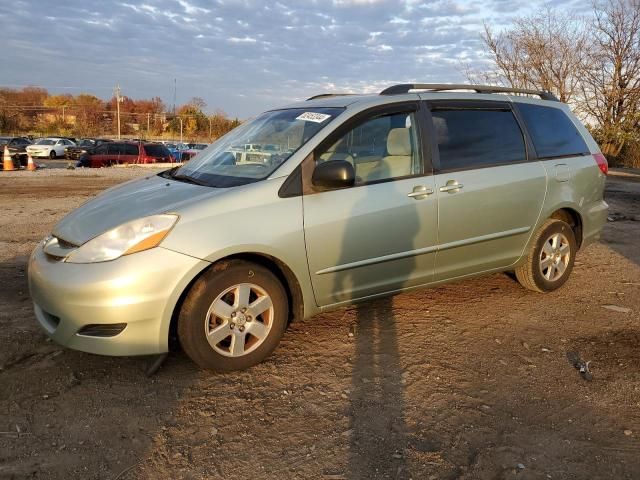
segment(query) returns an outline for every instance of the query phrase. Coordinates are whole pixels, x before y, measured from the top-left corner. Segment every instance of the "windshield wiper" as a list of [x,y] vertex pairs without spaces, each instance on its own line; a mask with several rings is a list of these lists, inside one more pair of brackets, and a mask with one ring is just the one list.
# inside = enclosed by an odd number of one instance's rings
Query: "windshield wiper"
[[198,185],[203,186],[211,186],[206,182],[187,175],[181,174],[176,175],[175,173],[170,173],[170,178],[174,179],[175,180]]

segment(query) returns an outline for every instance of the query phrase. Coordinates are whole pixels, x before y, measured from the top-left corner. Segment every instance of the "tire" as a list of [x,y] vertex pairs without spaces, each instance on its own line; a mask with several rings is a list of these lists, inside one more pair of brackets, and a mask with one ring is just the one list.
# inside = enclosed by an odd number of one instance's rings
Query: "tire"
[[50,152],[49,156],[51,160],[57,159],[56,158],[57,156],[55,150],[52,149]]
[[246,369],[262,361],[270,355],[277,346],[286,328],[288,317],[288,304],[286,291],[275,275],[265,267],[246,261],[235,260],[222,262],[211,267],[193,284],[184,301],[178,317],[178,336],[182,347],[189,357],[202,368],[219,372],[226,372]]
[[577,250],[577,244],[574,233],[570,225],[563,221],[555,219],[547,219],[537,232],[532,242],[532,247],[526,260],[522,265],[516,268],[515,273],[517,279],[522,286],[530,290],[543,293],[558,289],[567,281],[572,271]]

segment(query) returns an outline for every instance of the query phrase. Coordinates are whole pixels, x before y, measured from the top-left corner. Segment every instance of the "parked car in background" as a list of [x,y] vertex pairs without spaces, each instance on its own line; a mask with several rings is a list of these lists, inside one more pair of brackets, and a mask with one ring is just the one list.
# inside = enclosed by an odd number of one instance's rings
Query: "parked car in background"
[[157,143],[115,142],[106,142],[80,157],[78,164],[79,167],[86,167],[95,168],[106,167],[121,164],[134,164],[163,163],[175,161],[168,149],[163,145]]
[[33,157],[48,157],[52,159],[64,156],[66,147],[75,146],[75,143],[69,139],[57,137],[50,137],[46,138],[40,139],[35,143],[27,146],[26,151]]
[[161,142],[169,151],[172,155],[176,161],[181,161],[182,153],[188,149],[187,145],[183,143],[171,143]]
[[187,149],[182,152],[180,159],[183,162],[188,161],[196,155],[207,147],[208,147],[208,144],[201,144],[191,143],[187,145]]
[[68,160],[78,160],[82,156],[87,153],[91,152],[97,147],[104,143],[110,142],[112,141],[108,139],[104,139],[86,138],[81,140],[74,146],[69,146],[65,148],[65,158]]
[[27,137],[0,137],[0,154],[4,154],[4,147],[8,146],[9,153],[13,160],[16,168],[20,166],[26,166],[27,162],[27,156],[26,147],[32,143]]

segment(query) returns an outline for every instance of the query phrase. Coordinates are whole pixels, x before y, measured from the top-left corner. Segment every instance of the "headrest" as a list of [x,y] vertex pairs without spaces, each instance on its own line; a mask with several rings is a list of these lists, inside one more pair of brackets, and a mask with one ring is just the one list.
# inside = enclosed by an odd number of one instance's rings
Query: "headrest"
[[389,156],[410,156],[412,153],[412,148],[410,139],[409,128],[394,128],[389,131],[387,142],[387,151]]

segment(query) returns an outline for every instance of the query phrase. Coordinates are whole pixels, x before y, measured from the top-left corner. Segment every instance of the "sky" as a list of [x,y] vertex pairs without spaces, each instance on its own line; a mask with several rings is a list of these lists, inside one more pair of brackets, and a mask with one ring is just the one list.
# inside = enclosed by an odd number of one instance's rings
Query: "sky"
[[90,93],[107,100],[118,83],[123,94],[136,99],[160,96],[171,109],[175,88],[178,106],[195,96],[205,99],[209,113],[219,109],[234,117],[245,118],[322,92],[375,93],[394,83],[426,82],[447,83],[464,82],[463,65],[482,68],[490,60],[480,38],[484,22],[497,31],[508,27],[514,18],[548,7],[586,14],[591,3],[587,0],[328,0],[324,1],[286,0],[263,2],[248,0],[16,0],[0,2],[0,86],[19,88],[28,85],[44,86],[52,93]]

